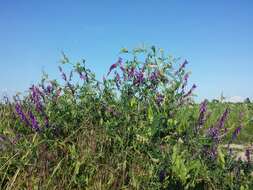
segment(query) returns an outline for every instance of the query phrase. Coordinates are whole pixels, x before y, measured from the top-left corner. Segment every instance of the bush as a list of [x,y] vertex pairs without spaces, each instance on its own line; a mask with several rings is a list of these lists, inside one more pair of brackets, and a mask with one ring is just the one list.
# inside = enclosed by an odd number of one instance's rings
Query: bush
[[250,148],[246,150],[246,160],[236,160],[230,146],[237,137],[242,127],[240,125],[231,131],[227,131],[227,119],[230,113],[229,104],[225,104],[225,109],[220,110],[221,114],[211,124],[209,118],[210,114],[207,109],[210,104],[206,100],[199,105],[199,110],[195,111],[197,106],[192,99],[192,94],[197,85],[187,88],[189,73],[184,69],[188,63],[185,59],[181,65],[177,65],[179,60],[169,56],[165,56],[163,50],[153,46],[149,49],[137,48],[130,51],[125,49],[121,50],[122,56],[110,68],[103,81],[98,81],[93,73],[86,66],[84,61],[73,64],[64,53],[62,63],[72,68],[68,76],[60,66],[59,70],[63,79],[63,84],[55,80],[51,80],[44,74],[40,83],[32,86],[24,97],[15,96],[13,101],[6,100],[1,106],[1,134],[0,138],[2,154],[0,158],[0,169],[1,188],[15,189],[141,189],[253,189],[252,173],[252,165],[250,155]]

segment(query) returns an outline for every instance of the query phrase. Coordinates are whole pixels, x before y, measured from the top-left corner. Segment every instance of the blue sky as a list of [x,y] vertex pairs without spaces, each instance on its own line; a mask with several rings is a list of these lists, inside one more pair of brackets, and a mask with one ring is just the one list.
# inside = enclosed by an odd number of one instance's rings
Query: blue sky
[[74,61],[85,58],[89,67],[101,78],[103,74],[107,72],[107,68],[117,59],[119,50],[123,47],[132,48],[142,44],[159,46],[176,57],[186,58],[189,62],[188,68],[192,71],[191,82],[196,83],[198,87],[196,91],[199,99],[217,97],[223,92],[225,96],[253,97],[253,12],[253,0],[216,0],[210,1],[194,0],[190,1],[182,0],[155,0],[143,1],[139,0],[117,1],[108,0],[104,1],[77,1],[64,0],[44,1],[18,1],[0,0],[0,92],[6,91],[10,93],[27,89],[31,84],[39,81],[43,69],[53,78],[58,77],[58,68],[62,50]]

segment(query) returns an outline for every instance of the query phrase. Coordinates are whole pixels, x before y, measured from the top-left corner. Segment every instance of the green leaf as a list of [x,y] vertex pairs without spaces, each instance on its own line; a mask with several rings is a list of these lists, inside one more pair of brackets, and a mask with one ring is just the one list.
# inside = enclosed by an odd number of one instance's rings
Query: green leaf
[[148,111],[148,119],[150,123],[152,123],[154,118],[153,117],[153,111],[151,106],[149,106]]
[[223,155],[222,151],[220,147],[219,146],[217,150],[218,152],[218,162],[220,166],[224,169],[225,168],[225,164],[224,153]]

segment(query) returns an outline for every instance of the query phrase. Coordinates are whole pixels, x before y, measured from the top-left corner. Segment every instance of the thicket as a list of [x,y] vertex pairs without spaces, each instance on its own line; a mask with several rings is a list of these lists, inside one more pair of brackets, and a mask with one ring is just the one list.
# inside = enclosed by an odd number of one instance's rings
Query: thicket
[[[187,61],[182,61],[166,55],[163,50],[153,47],[147,49],[137,48],[132,50],[122,49],[121,56],[109,69],[102,81],[97,80],[94,73],[87,68],[84,60],[73,64],[63,53],[62,65],[72,69],[67,74],[60,65],[62,81],[52,80],[44,73],[40,83],[32,86],[24,96],[17,96],[11,101],[7,98],[0,104],[0,189],[253,189],[251,149],[247,148],[245,152],[245,159],[238,159],[231,146],[235,142],[246,142],[237,138],[244,125],[251,126],[252,103],[244,103],[238,112],[237,105],[231,105],[227,103],[209,103],[206,99],[199,105],[194,102],[192,96],[196,85],[188,86],[188,82],[190,73],[186,71]],[[234,119],[232,124],[229,118],[232,114]],[[245,139],[250,142],[250,136]]]

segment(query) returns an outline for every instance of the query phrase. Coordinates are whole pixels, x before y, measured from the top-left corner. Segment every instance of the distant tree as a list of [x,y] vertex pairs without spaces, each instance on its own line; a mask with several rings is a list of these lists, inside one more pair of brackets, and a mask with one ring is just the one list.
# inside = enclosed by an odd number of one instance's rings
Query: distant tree
[[218,103],[221,102],[217,99],[214,99],[213,98],[212,103]]
[[246,98],[244,101],[244,103],[249,104],[251,103],[250,98]]

